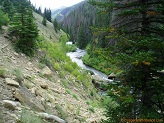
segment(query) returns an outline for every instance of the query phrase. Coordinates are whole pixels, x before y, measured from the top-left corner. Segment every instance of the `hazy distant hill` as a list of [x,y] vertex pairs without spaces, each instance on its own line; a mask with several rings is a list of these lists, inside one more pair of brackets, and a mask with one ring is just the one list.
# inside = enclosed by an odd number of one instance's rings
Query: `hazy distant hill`
[[86,1],[83,1],[79,3],[69,7],[62,7],[58,9],[54,10],[52,10],[52,17],[53,19],[56,18],[58,22],[61,22],[64,18],[66,16],[72,11],[77,8],[83,3]]

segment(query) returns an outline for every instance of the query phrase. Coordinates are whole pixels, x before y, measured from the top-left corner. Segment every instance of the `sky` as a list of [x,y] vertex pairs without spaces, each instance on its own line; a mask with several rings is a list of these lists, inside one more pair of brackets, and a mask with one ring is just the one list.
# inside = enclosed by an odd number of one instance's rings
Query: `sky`
[[33,5],[35,6],[36,4],[36,7],[41,7],[42,9],[46,8],[55,9],[65,6],[66,7],[76,4],[82,1],[85,1],[83,0],[30,0]]

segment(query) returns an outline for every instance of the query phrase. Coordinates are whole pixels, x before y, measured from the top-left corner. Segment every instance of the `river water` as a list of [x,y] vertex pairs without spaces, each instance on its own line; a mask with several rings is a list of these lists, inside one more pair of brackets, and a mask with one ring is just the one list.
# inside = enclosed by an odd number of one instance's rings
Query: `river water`
[[103,73],[95,69],[84,64],[82,60],[81,61],[81,57],[83,57],[86,53],[86,51],[78,48],[77,49],[75,52],[68,52],[66,55],[70,57],[73,62],[77,63],[77,65],[86,70],[92,71],[94,74],[99,76],[103,79],[108,81],[112,81],[108,79],[106,74]]

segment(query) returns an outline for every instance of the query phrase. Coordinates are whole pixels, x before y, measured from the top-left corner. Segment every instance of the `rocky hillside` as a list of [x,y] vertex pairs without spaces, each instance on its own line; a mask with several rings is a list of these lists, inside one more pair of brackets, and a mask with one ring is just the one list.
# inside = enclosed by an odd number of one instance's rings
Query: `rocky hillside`
[[[55,71],[49,67],[45,65],[40,64],[40,60],[38,59],[38,55],[32,58],[26,56],[20,53],[16,53],[12,45],[12,42],[7,34],[7,27],[3,27],[3,33],[0,34],[0,123],[22,123],[26,122],[37,123],[46,123],[50,122],[67,123],[94,123],[98,122],[103,118],[104,118],[102,114],[103,110],[92,106],[91,103],[94,98],[91,98],[87,92],[87,89],[81,84],[75,86],[69,82],[68,75],[62,78],[58,75],[58,71]],[[57,34],[53,29],[53,25],[48,22],[47,27],[43,26],[41,22],[42,18],[38,14],[34,13],[38,27],[42,36],[46,39],[53,42],[57,42],[62,33],[61,31]],[[68,83],[69,88],[66,88],[64,83]],[[98,99],[98,96],[95,98]]]

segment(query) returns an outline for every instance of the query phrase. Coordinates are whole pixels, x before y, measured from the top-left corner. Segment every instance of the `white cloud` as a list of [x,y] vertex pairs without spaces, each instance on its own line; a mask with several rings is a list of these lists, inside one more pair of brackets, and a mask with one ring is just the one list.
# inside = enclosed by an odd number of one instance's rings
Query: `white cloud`
[[46,6],[46,8],[50,8],[53,9],[58,8],[62,6],[69,6],[73,5],[82,1],[85,1],[83,0],[29,0],[34,4],[32,5],[36,5],[38,7],[42,7],[43,10]]

